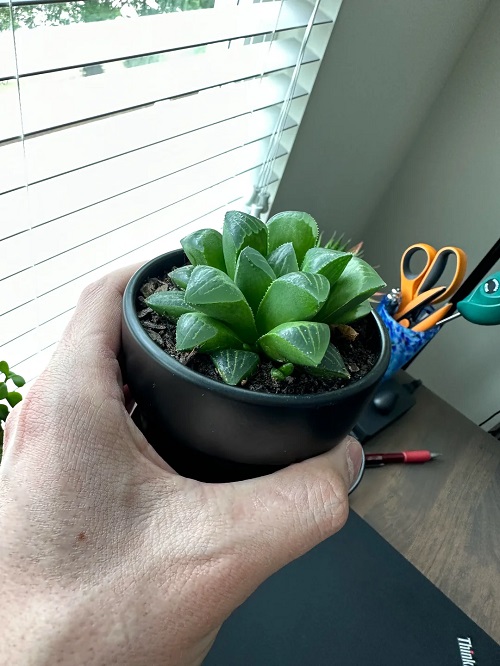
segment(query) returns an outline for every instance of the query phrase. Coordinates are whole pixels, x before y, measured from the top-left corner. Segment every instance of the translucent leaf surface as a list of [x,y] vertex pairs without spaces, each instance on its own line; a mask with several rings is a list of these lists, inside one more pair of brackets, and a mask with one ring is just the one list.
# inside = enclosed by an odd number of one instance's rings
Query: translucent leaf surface
[[185,292],[172,290],[168,291],[164,290],[158,290],[145,299],[145,303],[153,310],[160,315],[176,321],[182,314],[195,311],[193,307],[185,302]]
[[199,311],[228,324],[244,342],[252,343],[256,341],[257,335],[253,313],[242,292],[226,274],[219,270],[208,266],[197,266],[193,271],[185,293],[185,301]]
[[215,366],[224,382],[227,384],[235,386],[255,372],[259,364],[260,359],[258,354],[248,351],[229,349],[223,349],[210,355]]
[[227,273],[232,279],[234,276],[237,262],[240,252],[246,247],[252,247],[265,256],[267,253],[267,228],[265,224],[257,218],[245,213],[237,211],[228,211],[225,216],[223,230],[223,250]]
[[331,285],[335,284],[338,280],[351,259],[352,255],[348,253],[340,252],[323,248],[318,247],[308,250],[300,270],[312,273],[317,273],[326,277]]
[[369,314],[372,310],[372,308],[369,300],[362,303],[352,310],[351,310],[336,318],[336,324],[348,324],[353,322]]
[[352,311],[363,302],[386,285],[382,279],[374,269],[362,259],[353,256],[337,282],[332,288],[327,301],[316,317],[317,320],[329,323],[335,323],[348,312]]
[[282,324],[273,329],[260,338],[258,342],[261,348],[270,358],[282,362],[288,362],[305,366],[318,366],[323,358],[328,346],[330,338],[330,330],[327,324],[305,321]]
[[224,258],[221,233],[214,229],[209,228],[196,231],[181,239],[181,244],[186,255],[193,265],[208,265],[223,271],[226,269]]
[[195,266],[189,264],[182,267],[177,268],[172,271],[168,274],[170,278],[178,288],[185,290],[189,281],[192,272]]
[[241,291],[255,314],[264,295],[276,276],[274,272],[262,254],[253,248],[247,247],[242,250],[237,260],[234,282]]
[[299,271],[299,267],[293,246],[291,242],[282,245],[277,248],[268,256],[267,260],[277,277],[280,277],[289,273]]
[[283,323],[298,321],[305,321],[313,318],[320,309],[328,297],[330,286],[328,281],[323,275],[299,272],[294,272],[277,279],[271,284],[260,305],[256,316],[257,328],[262,334]]
[[241,348],[243,344],[230,328],[223,323],[199,312],[183,314],[178,320],[176,330],[176,349],[180,351],[185,351],[197,348],[203,352],[210,352],[226,348]]
[[323,378],[342,378],[347,379],[351,377],[338,350],[333,344],[329,344],[325,354],[321,362],[318,366],[308,368],[307,371],[311,374]]
[[299,265],[301,264],[307,251],[315,246],[318,236],[318,227],[316,221],[308,213],[293,211],[285,211],[277,214],[270,218],[267,224],[268,230],[268,255],[277,248],[287,242],[292,242]]

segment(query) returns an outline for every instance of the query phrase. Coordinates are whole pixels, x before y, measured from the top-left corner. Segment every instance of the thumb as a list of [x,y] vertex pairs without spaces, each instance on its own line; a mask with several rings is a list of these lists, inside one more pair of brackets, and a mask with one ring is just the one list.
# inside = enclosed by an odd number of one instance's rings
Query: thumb
[[359,475],[363,459],[362,447],[354,438],[349,437],[328,453],[291,466],[268,476],[235,484],[233,502],[239,519],[238,531],[240,539],[246,540],[245,558],[249,567],[249,573],[261,574],[263,579],[284,565],[303,554],[319,543],[339,530],[346,522],[349,510],[348,501],[348,491]]

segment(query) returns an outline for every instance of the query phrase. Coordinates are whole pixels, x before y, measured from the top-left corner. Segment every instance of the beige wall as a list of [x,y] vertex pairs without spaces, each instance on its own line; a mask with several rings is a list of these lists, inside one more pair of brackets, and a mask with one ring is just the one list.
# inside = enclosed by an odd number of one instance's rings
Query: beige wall
[[[458,245],[468,252],[470,268],[474,266],[500,235],[500,0],[491,0],[477,28],[417,135],[401,168],[366,227],[364,234],[368,260],[381,265],[381,272],[392,285],[398,281],[398,260],[403,250],[412,242],[423,241],[439,246],[446,244]],[[500,327],[480,327],[458,320],[445,327],[413,364],[410,371],[462,412],[478,423],[500,408]]]
[[345,230],[356,239],[406,152],[414,135],[485,8],[488,0],[344,0],[309,104],[273,207],[274,211],[289,209],[305,210],[313,214],[323,228]]

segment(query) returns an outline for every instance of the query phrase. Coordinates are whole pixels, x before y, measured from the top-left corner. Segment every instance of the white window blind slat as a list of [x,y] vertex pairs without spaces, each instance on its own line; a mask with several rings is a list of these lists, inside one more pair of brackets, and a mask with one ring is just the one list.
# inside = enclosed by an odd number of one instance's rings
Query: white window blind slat
[[[37,212],[37,224],[41,224],[141,186],[238,147],[265,137],[278,119],[279,109],[275,107],[230,120],[135,151],[31,186],[30,191],[30,203]],[[287,128],[295,124],[290,118],[287,122]],[[36,257],[35,261],[42,260]]]
[[[27,190],[23,187],[16,190],[0,195],[0,241],[13,235],[21,232],[29,228],[31,224]],[[0,146],[0,160],[3,159],[3,148]]]
[[[113,20],[40,28],[35,30],[26,28],[17,30],[16,39],[19,74],[23,76],[120,60],[183,49],[278,31],[283,31],[306,26],[311,12],[311,4],[304,0],[282,2],[265,2],[229,7],[146,16],[129,19],[118,18]],[[0,33],[0,79],[15,75],[15,64],[11,38]],[[332,23],[331,19],[321,11],[316,14],[315,24]]]
[[[187,167],[170,175],[165,176],[139,187],[51,222],[6,239],[3,244],[3,260],[0,264],[0,280],[31,266],[48,260],[52,257],[66,252],[73,247],[86,243],[115,229],[129,224],[136,219],[142,218],[175,202],[192,195],[194,191],[205,189],[238,173],[252,168],[264,159],[269,140],[259,139],[244,146],[235,148],[221,155]],[[54,191],[48,190],[48,202],[57,200],[57,191],[65,189],[64,184],[58,185],[58,179],[54,179]],[[37,209],[44,204],[34,196],[34,205]],[[74,195],[77,199],[76,189],[86,183],[84,178],[82,183],[76,183]],[[95,178],[90,181],[89,188],[93,182],[104,182]]]
[[24,185],[25,181],[25,169],[23,145],[20,139],[19,140],[0,146],[0,194],[13,190]]
[[[286,74],[271,74],[265,77],[226,85],[218,88],[206,90],[186,97],[159,103],[122,114],[26,138],[23,145],[20,139],[15,143],[0,145],[0,194],[24,186],[26,177],[29,183],[34,183],[164,141],[168,139],[242,115],[257,111],[283,102],[290,82],[290,76]],[[310,63],[302,66],[298,85],[294,92],[294,99],[306,96],[310,89],[310,80],[318,63]],[[9,198],[0,196],[0,219],[10,219],[2,211]],[[12,233],[28,227],[16,223],[16,228]],[[24,154],[26,158],[26,175],[24,171]],[[200,117],[200,107],[204,111]]]
[[[82,78],[77,74],[57,73],[30,77],[20,80],[20,92],[23,111],[23,127],[26,134],[37,132],[105,115],[232,82],[251,78],[264,73],[284,70],[294,65],[300,48],[300,42],[294,38],[275,41],[271,45],[264,43],[254,44],[236,49],[238,57],[228,57],[227,45],[213,45],[213,52],[200,53],[188,52],[167,62],[127,68],[118,63],[102,74]],[[312,50],[306,50],[304,62],[318,61],[318,57]],[[0,126],[0,140],[10,138],[4,128]]]

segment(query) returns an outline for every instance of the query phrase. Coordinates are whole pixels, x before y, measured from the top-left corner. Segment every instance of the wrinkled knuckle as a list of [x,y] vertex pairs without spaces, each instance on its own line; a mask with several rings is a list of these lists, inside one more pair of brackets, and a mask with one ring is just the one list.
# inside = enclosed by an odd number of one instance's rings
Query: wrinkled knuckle
[[88,302],[93,303],[97,299],[101,297],[103,292],[108,288],[110,283],[109,276],[104,276],[96,280],[85,286],[80,296],[80,303],[86,303]]
[[333,476],[318,479],[314,487],[315,494],[316,518],[317,525],[322,537],[329,536],[340,529],[346,522],[349,510],[347,490],[343,481],[338,474]]

